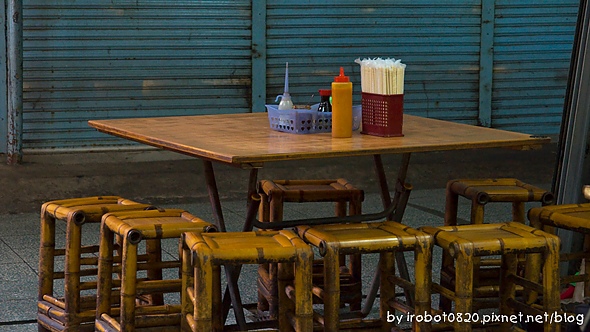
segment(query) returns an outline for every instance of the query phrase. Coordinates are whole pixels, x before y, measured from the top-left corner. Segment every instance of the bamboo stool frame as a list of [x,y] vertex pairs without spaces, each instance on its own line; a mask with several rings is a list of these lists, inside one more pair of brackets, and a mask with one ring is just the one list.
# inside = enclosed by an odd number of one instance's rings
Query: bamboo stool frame
[[[509,221],[526,222],[525,207],[525,202],[539,202],[543,206],[553,204],[554,195],[546,190],[528,184],[514,178],[500,178],[496,179],[461,179],[448,181],[446,189],[446,201],[444,226],[457,226],[458,199],[459,195],[471,200],[471,207],[470,224],[484,224],[484,207],[489,203],[512,203],[512,217]],[[499,259],[488,259],[480,262],[476,260],[475,265],[479,267],[484,266],[493,267],[485,269],[476,268],[476,283],[497,288],[499,281]],[[495,290],[482,295],[477,304],[484,308],[497,306],[498,295]],[[455,272],[449,262],[453,259],[443,255],[443,265],[451,268],[446,272],[441,282],[446,287],[452,287]],[[446,311],[450,310],[450,302],[445,299],[441,299],[440,308]]]
[[[181,279],[162,280],[162,268],[178,268],[181,274],[181,259],[174,261],[162,261],[160,240],[168,238],[180,238],[185,231],[202,232],[216,231],[215,226],[198,218],[183,210],[177,209],[160,210],[138,211],[105,214],[102,219],[99,256],[97,294],[97,304],[95,326],[96,331],[106,331],[131,332],[143,328],[147,329],[154,328],[160,331],[179,331],[181,319],[180,304],[164,304],[136,307],[136,299],[138,295],[146,294],[181,293]],[[123,241],[121,246],[122,260],[120,264],[121,276],[120,303],[119,318],[111,309],[111,299],[110,292],[113,282],[112,274],[118,264],[113,259],[114,241],[115,235],[121,237]],[[146,241],[146,252],[151,256],[157,258],[138,265],[138,246],[142,241]],[[149,276],[145,279],[136,277],[139,270],[147,270]]]
[[560,260],[565,262],[586,259],[585,270],[583,274],[571,276],[562,276],[560,284],[564,285],[575,282],[584,282],[584,297],[590,297],[590,203],[583,203],[581,204],[569,204],[557,205],[533,208],[529,210],[528,215],[531,226],[555,234],[556,229],[563,229],[583,234],[584,236],[584,243],[581,252],[565,253],[560,256]]
[[291,231],[287,230],[278,231],[266,231],[215,233],[184,233],[183,238],[183,287],[184,291],[182,300],[183,330],[210,332],[211,331],[224,331],[220,275],[221,265],[241,265],[245,264],[278,263],[279,312],[278,321],[278,331],[313,331],[313,319],[311,287],[313,254],[311,248]]
[[[395,327],[393,323],[389,323],[384,319],[390,309],[398,310],[407,313],[422,313],[431,311],[432,237],[427,234],[396,222],[388,221],[376,223],[338,224],[315,226],[298,226],[297,230],[300,237],[319,249],[319,253],[324,257],[324,289],[319,289],[314,286],[314,294],[322,298],[324,303],[324,315],[320,322],[325,331],[335,331],[348,328],[368,328],[378,326],[388,330]],[[340,296],[340,284],[338,258],[340,254],[364,254],[367,253],[380,253],[379,268],[381,277],[380,288],[380,320],[365,320],[366,313],[359,311],[352,311],[346,315],[339,312]],[[404,251],[414,251],[415,275],[415,282],[395,276],[395,253]],[[409,306],[409,299],[404,303],[396,298],[396,286],[413,291],[413,305]],[[430,324],[423,321],[419,323],[414,322],[413,331],[430,331]]]
[[[455,302],[454,313],[473,313],[473,299],[479,290],[474,285],[474,261],[481,256],[502,255],[501,272],[501,282],[499,288],[500,300],[499,307],[501,315],[512,315],[516,312],[533,315],[551,314],[560,311],[559,266],[559,253],[560,241],[558,237],[518,222],[434,227],[427,226],[419,228],[433,236],[435,245],[440,247],[455,260],[456,281],[454,289],[449,289],[439,284],[433,284],[433,291]],[[518,255],[528,254],[523,278],[517,274]],[[472,323],[455,321],[452,325],[454,331],[472,331]],[[559,324],[547,321],[544,325],[544,332],[560,332]],[[517,286],[524,288],[523,300],[517,300],[515,295]],[[508,321],[500,324],[501,331],[509,331],[512,327]],[[542,297],[542,306],[534,304],[540,293]],[[542,273],[542,281],[538,280]]]
[[[364,191],[355,187],[344,178],[336,179],[304,180],[261,180],[258,184],[258,191],[260,198],[259,218],[261,222],[279,222],[283,220],[284,203],[331,202],[335,202],[335,215],[339,217],[346,216],[348,211],[349,215],[356,215],[361,214]],[[257,310],[259,316],[263,316],[265,311],[268,311],[268,319],[276,319],[278,311],[278,297],[276,264],[264,264],[259,267],[258,288],[259,297]],[[353,310],[360,310],[362,300],[361,277],[361,266],[360,255],[350,255],[348,259],[348,267],[346,263],[347,256],[340,257],[343,269],[349,272],[341,274],[341,286],[345,295],[341,299],[343,303],[348,303]],[[323,264],[320,260],[314,263],[314,283],[319,283],[322,276]],[[292,225],[297,226],[297,222]]]
[[525,202],[539,202],[544,206],[553,204],[554,198],[553,194],[543,189],[525,183],[517,179],[511,178],[500,178],[496,179],[466,179],[452,180],[447,183],[446,196],[445,221],[444,222],[445,226],[452,226],[457,225],[458,196],[462,196],[472,201],[470,222],[473,224],[480,224],[484,223],[484,209],[485,205],[491,202],[501,202],[512,203],[512,221],[517,221],[523,223],[526,221],[525,207]]
[[[109,212],[119,211],[142,210],[153,208],[151,205],[138,203],[118,196],[97,196],[51,201],[43,204],[41,210],[41,228],[39,256],[39,272],[38,311],[37,318],[40,331],[89,331],[94,329],[96,299],[94,295],[81,295],[82,290],[96,290],[96,280],[86,280],[81,283],[81,277],[97,276],[97,259],[88,256],[98,252],[98,245],[82,245],[82,235],[83,225],[87,223],[100,223],[102,216]],[[56,220],[64,221],[66,226],[65,243],[64,248],[56,248]],[[55,289],[54,280],[64,278],[64,298],[57,298],[54,293]],[[65,264],[63,272],[56,270],[55,259],[59,256],[65,256],[64,260]]]

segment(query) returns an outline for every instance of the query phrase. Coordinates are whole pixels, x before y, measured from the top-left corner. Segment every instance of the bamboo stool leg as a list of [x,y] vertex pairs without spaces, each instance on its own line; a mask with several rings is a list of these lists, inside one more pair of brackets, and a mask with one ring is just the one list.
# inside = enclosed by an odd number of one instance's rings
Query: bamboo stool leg
[[294,308],[296,320],[295,321],[295,331],[313,331],[312,291],[312,269],[313,255],[310,248],[308,248],[298,249],[298,254],[295,262],[294,277],[289,276],[290,281],[294,279],[295,293],[295,308]]
[[121,306],[120,321],[121,331],[130,332],[135,330],[135,302],[137,291],[136,287],[137,279],[137,244],[130,241],[128,237],[123,237],[122,272],[121,295]]
[[[461,252],[457,253],[456,259],[455,308],[455,313],[468,313],[472,312],[473,300],[473,284],[474,280],[473,267],[473,255],[472,257],[473,250],[469,250],[468,248],[461,248]],[[456,331],[471,331],[471,324],[461,321],[455,320],[454,329]]]
[[[181,289],[183,290],[181,293],[181,309],[185,316],[181,321],[181,331],[191,331],[192,327],[187,323],[190,321],[194,321],[194,317],[195,309],[193,300],[194,298],[194,272],[192,266],[192,256],[189,250],[182,245],[184,242],[185,234],[182,234],[182,240],[180,243],[180,247],[182,263],[181,272],[182,270],[181,281]],[[186,314],[191,318],[186,320]]]
[[[515,298],[516,289],[516,285],[513,279],[509,278],[508,276],[517,274],[517,269],[518,261],[517,256],[512,254],[505,254],[502,258],[502,267],[501,272],[502,280],[505,280],[500,285],[500,314],[509,317],[509,315],[513,314],[513,310],[508,304],[510,300]],[[506,331],[509,330],[511,325],[510,322],[502,322],[500,325],[502,329]]]
[[339,323],[340,293],[340,278],[338,256],[339,248],[335,246],[331,246],[327,244],[325,248],[326,252],[324,258],[324,280],[325,282],[323,291],[324,295],[323,299],[324,307],[324,330],[329,331],[337,331],[339,328]]

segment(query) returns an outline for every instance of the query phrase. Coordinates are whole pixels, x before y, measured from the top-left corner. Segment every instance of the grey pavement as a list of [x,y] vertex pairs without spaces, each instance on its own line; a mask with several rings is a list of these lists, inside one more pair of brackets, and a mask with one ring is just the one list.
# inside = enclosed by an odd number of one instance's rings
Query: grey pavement
[[[111,152],[26,155],[22,164],[14,166],[0,165],[0,237],[0,331],[35,331],[39,233],[39,209],[42,202],[55,199],[101,195],[118,195],[167,208],[182,208],[206,220],[214,221],[204,185],[201,161],[167,152],[149,150]],[[433,153],[417,153],[412,156],[407,180],[414,186],[403,221],[413,227],[428,225],[442,225],[444,212],[444,186],[449,179],[458,178],[514,177],[549,190],[551,185],[555,163],[556,144],[549,144],[540,150],[522,151],[499,149],[456,151]],[[358,158],[285,162],[266,165],[259,173],[259,178],[325,178],[344,177],[367,192],[363,212],[377,212],[381,207],[373,172],[371,158]],[[248,171],[215,165],[228,231],[240,231],[246,211],[245,194]],[[298,218],[328,216],[333,211],[331,206],[323,204],[291,204],[287,206],[286,218]],[[486,207],[486,221],[508,221],[511,215],[510,206],[497,204]],[[255,287],[247,284],[252,280],[256,269],[245,269],[240,285],[246,301],[255,302]],[[384,159],[389,177],[394,178],[399,160],[398,156],[386,156]],[[460,205],[460,218],[467,219],[469,204],[464,200]],[[95,241],[99,229],[89,227],[86,241]],[[437,279],[439,254],[434,254],[433,278]],[[374,268],[375,259],[370,257],[366,260],[368,269]],[[175,255],[176,245],[165,247],[170,255]]]

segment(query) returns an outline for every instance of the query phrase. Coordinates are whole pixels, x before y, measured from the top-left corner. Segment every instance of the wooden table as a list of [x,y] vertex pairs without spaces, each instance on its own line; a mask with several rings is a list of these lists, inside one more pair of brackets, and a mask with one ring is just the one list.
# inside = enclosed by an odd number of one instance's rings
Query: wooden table
[[[266,113],[237,114],[100,120],[89,121],[89,125],[102,132],[149,145],[202,159],[204,163],[205,179],[216,223],[221,231],[226,231],[212,162],[218,162],[250,170],[248,189],[249,206],[244,230],[250,229],[255,218],[257,206],[249,200],[255,192],[258,170],[265,162],[368,155],[374,158],[375,168],[380,185],[383,204],[386,208],[383,213],[362,216],[354,221],[375,220],[385,216],[401,222],[410,189],[405,182],[410,156],[414,152],[424,152],[503,147],[521,149],[532,149],[549,142],[549,138],[468,125],[408,115],[404,115],[403,137],[386,138],[355,133],[351,138],[332,138],[330,133],[297,135],[270,130]],[[381,158],[382,154],[403,154],[395,186],[395,197],[391,197]],[[317,219],[318,223],[336,221],[332,218]],[[233,305],[241,302],[231,292]]]
[[404,115],[403,137],[386,138],[361,134],[356,131],[351,138],[332,139],[330,133],[312,134],[293,134],[274,131],[270,129],[266,113],[163,117],[105,120],[91,120],[88,124],[102,132],[145,144],[199,158],[204,161],[205,177],[210,198],[217,225],[224,232],[225,226],[212,165],[213,161],[251,170],[248,197],[255,191],[257,171],[265,162],[367,155],[374,156],[385,207],[389,204],[389,192],[380,156],[384,154],[403,154],[404,158],[398,174],[397,186],[403,186],[411,152],[425,152],[466,149],[504,147],[523,149],[531,149],[549,142],[549,138],[468,125],[408,115]]

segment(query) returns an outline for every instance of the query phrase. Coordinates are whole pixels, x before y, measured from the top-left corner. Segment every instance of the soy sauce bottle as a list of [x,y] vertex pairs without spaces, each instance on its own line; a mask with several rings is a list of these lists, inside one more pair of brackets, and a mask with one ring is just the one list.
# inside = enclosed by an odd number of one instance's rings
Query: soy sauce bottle
[[320,103],[318,107],[318,112],[332,112],[332,107],[330,101],[331,94],[331,90],[329,89],[320,89],[319,92],[321,99]]

